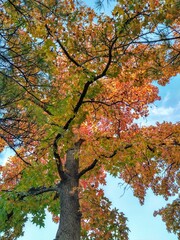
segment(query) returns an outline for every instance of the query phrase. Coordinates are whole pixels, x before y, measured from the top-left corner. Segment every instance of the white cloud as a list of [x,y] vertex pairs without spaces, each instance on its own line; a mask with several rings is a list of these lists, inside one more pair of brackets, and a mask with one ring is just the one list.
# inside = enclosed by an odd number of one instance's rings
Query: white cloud
[[168,116],[173,114],[175,110],[175,108],[171,107],[167,107],[164,106],[160,107],[154,107],[150,109],[150,115],[154,115],[157,116],[155,115],[160,116]]
[[175,122],[173,123],[180,121],[180,101],[173,106],[157,106],[151,105],[149,108],[149,114],[147,118],[142,118],[137,121],[137,122],[139,125],[140,126],[147,126],[154,125],[158,122],[162,123],[163,122],[165,121],[170,122]]
[[162,101],[162,105],[163,104],[167,103],[170,99],[170,93],[168,92],[165,96]]

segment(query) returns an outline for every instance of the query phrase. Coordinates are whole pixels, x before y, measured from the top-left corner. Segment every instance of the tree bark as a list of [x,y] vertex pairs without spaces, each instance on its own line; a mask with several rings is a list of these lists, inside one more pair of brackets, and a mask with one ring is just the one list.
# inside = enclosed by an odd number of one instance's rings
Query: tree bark
[[81,215],[79,202],[78,189],[79,183],[78,176],[79,160],[74,156],[78,153],[79,147],[80,146],[76,146],[72,149],[67,150],[66,160],[65,171],[67,175],[67,177],[65,180],[61,180],[61,182],[59,186],[60,204],[60,221],[58,230],[56,236],[55,240],[80,240],[81,219]]

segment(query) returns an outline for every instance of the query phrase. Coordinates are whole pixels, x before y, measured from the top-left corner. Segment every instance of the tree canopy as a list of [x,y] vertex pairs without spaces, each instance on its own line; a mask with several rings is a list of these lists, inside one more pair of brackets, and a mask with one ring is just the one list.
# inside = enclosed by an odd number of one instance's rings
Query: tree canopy
[[[147,189],[151,188],[156,195],[163,195],[165,199],[178,193],[180,172],[179,148],[180,144],[180,130],[179,123],[159,123],[155,126],[141,127],[136,123],[139,118],[148,116],[148,105],[159,99],[157,83],[165,86],[172,76],[179,74],[179,58],[180,54],[179,3],[174,0],[138,0],[118,0],[110,16],[96,13],[93,9],[80,2],[71,0],[13,0],[1,0],[0,5],[1,16],[0,25],[0,151],[8,146],[15,152],[15,156],[10,157],[4,166],[0,166],[0,224],[1,239],[16,239],[23,234],[23,227],[31,213],[33,223],[42,226],[46,209],[52,213],[53,220],[60,223],[55,239],[72,239],[60,234],[65,230],[71,232],[71,225],[65,216],[69,215],[66,204],[74,219],[78,217],[78,227],[82,239],[128,239],[128,229],[125,215],[116,209],[112,209],[110,202],[105,196],[101,186],[106,183],[106,174],[108,173],[125,181],[133,190],[135,195],[143,205]],[[161,214],[167,225],[167,229],[175,233],[180,237],[180,231],[178,221],[179,201],[177,200],[154,214]],[[76,239],[80,239],[78,233]]]

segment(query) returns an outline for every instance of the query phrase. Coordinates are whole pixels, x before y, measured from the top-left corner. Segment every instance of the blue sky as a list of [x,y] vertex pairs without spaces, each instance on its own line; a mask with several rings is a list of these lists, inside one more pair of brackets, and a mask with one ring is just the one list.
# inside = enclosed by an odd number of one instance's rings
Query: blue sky
[[171,80],[169,84],[168,84],[164,87],[160,86],[159,89],[159,95],[161,96],[161,100],[156,102],[149,107],[150,114],[147,119],[142,120],[142,124],[148,125],[155,124],[157,121],[161,123],[161,122],[166,121],[176,122],[180,121],[180,75],[177,76],[172,78],[171,79]]

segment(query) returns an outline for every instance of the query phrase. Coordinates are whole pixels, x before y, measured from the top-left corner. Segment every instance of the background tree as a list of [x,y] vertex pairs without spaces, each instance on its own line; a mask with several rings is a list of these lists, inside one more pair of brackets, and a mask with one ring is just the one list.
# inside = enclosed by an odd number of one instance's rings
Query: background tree
[[[148,115],[148,105],[158,99],[158,88],[152,84],[156,81],[163,86],[179,71],[179,4],[175,1],[168,0],[164,1],[119,1],[112,12],[112,16],[94,13],[94,10],[76,1],[35,0],[31,1],[15,0],[5,0],[1,2],[0,53],[1,64],[0,75],[0,96],[1,100],[0,111],[0,146],[1,150],[8,145],[16,154],[7,161],[5,166],[1,166],[0,192],[0,202],[1,210],[0,215],[2,239],[15,239],[23,234],[23,227],[28,218],[28,213],[32,214],[32,221],[42,227],[46,209],[52,213],[54,221],[59,221],[59,226],[56,236],[56,240],[75,239],[128,239],[128,231],[125,215],[112,208],[109,201],[104,195],[101,185],[106,183],[106,173],[119,177],[132,187],[134,194],[143,203],[147,188],[152,188],[155,194],[162,195],[167,198],[178,193],[179,181],[179,124],[165,123],[154,126],[140,128],[134,121],[139,118]],[[178,227],[171,228],[168,224],[168,229],[178,234]],[[169,208],[173,209],[177,205],[173,203]],[[164,216],[166,210],[158,212]]]

